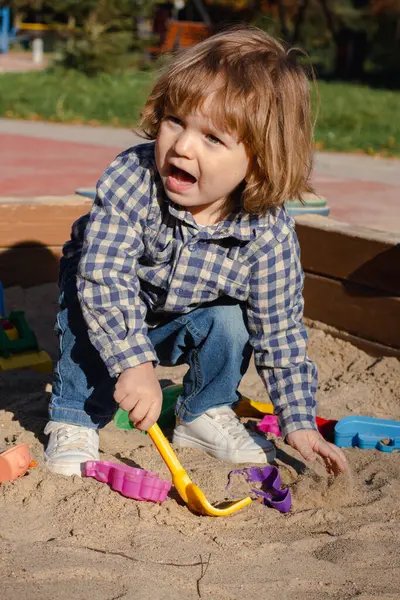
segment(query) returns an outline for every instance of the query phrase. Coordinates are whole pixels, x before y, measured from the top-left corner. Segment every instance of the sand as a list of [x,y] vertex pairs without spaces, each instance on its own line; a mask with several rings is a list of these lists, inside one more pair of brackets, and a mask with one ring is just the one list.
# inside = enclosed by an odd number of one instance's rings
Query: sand
[[[278,464],[284,483],[292,488],[293,504],[291,512],[285,516],[256,502],[231,517],[217,519],[191,514],[173,492],[162,506],[127,499],[95,480],[54,476],[45,471],[42,458],[50,377],[27,371],[0,373],[0,449],[5,449],[16,443],[28,442],[39,466],[17,481],[0,485],[0,600],[54,600],[181,599],[242,600],[257,598],[280,600],[326,600],[330,599],[389,600],[400,599],[400,455],[355,449],[345,449],[352,471],[335,479],[327,475],[319,462],[306,466],[296,453],[279,440]],[[319,413],[322,417],[338,418],[353,414],[400,419],[400,362],[393,358],[376,359],[312,326],[310,330],[310,353],[320,370]],[[24,309],[43,347],[56,357],[57,347],[52,328],[57,307],[57,289],[53,284],[25,290],[16,287],[6,291],[7,308]],[[101,435],[101,458],[152,469],[167,479],[169,473],[146,435],[118,430],[111,423]],[[226,498],[227,475],[233,466],[215,460],[198,451],[187,449],[177,452],[188,471],[214,503]],[[262,383],[252,366],[242,383],[243,392],[256,399],[266,399]],[[160,379],[179,382],[185,370],[181,368],[159,370]],[[246,483],[236,480],[235,492],[247,494]]]

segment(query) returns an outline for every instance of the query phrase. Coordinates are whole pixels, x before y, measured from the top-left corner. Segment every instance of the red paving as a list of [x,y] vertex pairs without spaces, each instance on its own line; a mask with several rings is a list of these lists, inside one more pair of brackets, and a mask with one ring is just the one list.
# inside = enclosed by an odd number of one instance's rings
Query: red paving
[[[78,187],[93,187],[102,172],[121,149],[117,147],[109,147],[18,135],[0,134],[0,196],[28,197],[33,196],[60,196],[72,194]],[[317,176],[314,181],[317,192],[327,198],[332,218],[382,230],[400,232],[400,186],[378,182],[362,181],[355,179],[339,179]]]
[[7,134],[0,134],[0,196],[18,196],[16,197],[67,195],[74,193],[76,188],[94,186],[101,173],[119,152],[119,148],[98,146],[41,138]]
[[386,183],[353,179],[330,179],[323,177],[315,177],[315,186],[318,193],[326,198],[331,211],[330,216],[334,219],[385,231],[400,233],[400,186]]
[[47,55],[44,56],[43,61],[39,66],[33,63],[31,52],[10,52],[6,54],[0,54],[0,72],[17,72],[34,71],[43,70],[48,64],[49,60]]

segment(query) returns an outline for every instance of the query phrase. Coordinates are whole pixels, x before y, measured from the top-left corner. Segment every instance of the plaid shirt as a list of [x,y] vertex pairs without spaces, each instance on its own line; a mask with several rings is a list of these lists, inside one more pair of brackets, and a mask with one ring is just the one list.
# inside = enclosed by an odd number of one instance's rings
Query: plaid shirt
[[277,209],[264,216],[255,216],[239,212],[213,226],[198,226],[190,213],[167,199],[155,164],[154,143],[146,143],[127,150],[118,156],[99,180],[96,197],[90,215],[85,215],[74,224],[71,239],[64,247],[64,256],[76,262],[80,256],[77,279],[78,295],[91,341],[99,352],[111,376],[116,376],[126,369],[148,361],[157,362],[157,357],[147,334],[146,315],[186,313],[221,296],[230,296],[246,306],[250,341],[254,350],[255,364],[278,414],[283,436],[298,429],[315,428],[315,394],[317,383],[316,368],[306,355],[307,333],[302,322],[303,304],[303,274],[300,262],[299,248],[292,221],[284,209]]

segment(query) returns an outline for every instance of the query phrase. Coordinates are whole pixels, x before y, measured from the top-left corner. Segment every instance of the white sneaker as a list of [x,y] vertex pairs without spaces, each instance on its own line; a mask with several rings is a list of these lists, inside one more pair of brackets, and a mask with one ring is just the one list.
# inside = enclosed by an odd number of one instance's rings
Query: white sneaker
[[209,410],[189,423],[181,423],[175,426],[172,443],[179,447],[187,447],[198,448],[219,459],[236,463],[249,463],[264,464],[272,462],[276,456],[275,446],[259,434],[248,431],[229,406],[220,406]]
[[99,434],[97,430],[90,428],[70,424],[62,422],[50,421],[45,428],[44,433],[50,436],[47,447],[44,453],[44,459],[47,467],[51,472],[64,475],[81,475],[82,462],[99,460]]

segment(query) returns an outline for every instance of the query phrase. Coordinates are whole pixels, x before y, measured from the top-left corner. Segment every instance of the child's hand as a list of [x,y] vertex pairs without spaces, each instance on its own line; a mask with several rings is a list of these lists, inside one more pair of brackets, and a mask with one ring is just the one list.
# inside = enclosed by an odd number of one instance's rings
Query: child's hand
[[115,387],[114,399],[122,409],[129,412],[129,417],[137,429],[142,430],[147,430],[157,421],[161,411],[162,403],[162,391],[152,363],[148,362],[126,370],[120,374]]
[[328,471],[335,474],[346,471],[348,468],[346,457],[340,448],[331,443],[326,442],[318,431],[306,429],[302,429],[288,434],[286,439],[287,443],[299,452],[306,461],[311,461],[315,460],[317,455],[321,456],[324,460]]

